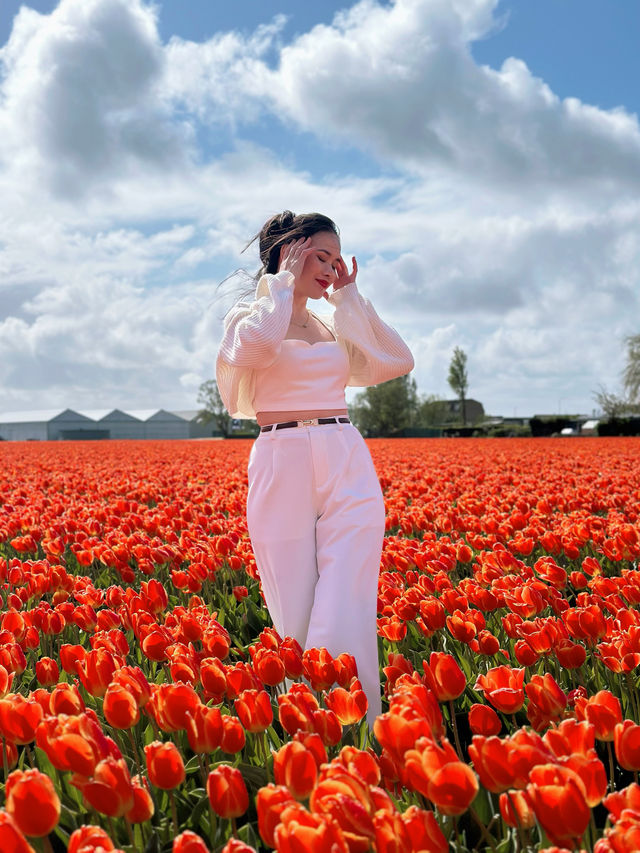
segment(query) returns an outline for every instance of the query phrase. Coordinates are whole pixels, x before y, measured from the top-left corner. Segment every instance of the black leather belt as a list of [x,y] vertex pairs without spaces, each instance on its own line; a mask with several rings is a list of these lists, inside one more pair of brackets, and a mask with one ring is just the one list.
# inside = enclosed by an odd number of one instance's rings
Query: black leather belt
[[341,423],[350,423],[349,417],[338,417],[316,418],[274,424],[262,426],[260,432],[267,432],[274,429],[278,430],[283,429],[330,424]]

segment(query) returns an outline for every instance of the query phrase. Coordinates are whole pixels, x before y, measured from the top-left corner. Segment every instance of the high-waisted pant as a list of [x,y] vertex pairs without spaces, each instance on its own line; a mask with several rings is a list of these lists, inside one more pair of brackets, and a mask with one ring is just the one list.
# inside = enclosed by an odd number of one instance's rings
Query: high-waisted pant
[[335,424],[276,430],[260,434],[252,448],[248,468],[249,486],[247,506],[248,526],[265,600],[275,628],[281,637],[292,636],[305,648],[324,647],[334,656],[347,651],[355,657],[359,677],[369,702],[367,718],[370,726],[381,711],[380,682],[377,642],[377,588],[386,512],[380,486],[366,443],[352,424]]

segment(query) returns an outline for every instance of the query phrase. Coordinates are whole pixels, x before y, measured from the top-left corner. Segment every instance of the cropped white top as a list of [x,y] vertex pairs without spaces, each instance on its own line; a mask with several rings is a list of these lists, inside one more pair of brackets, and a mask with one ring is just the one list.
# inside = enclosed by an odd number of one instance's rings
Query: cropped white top
[[[398,333],[380,319],[370,302],[361,296],[354,281],[332,293],[328,300],[335,309],[332,317],[322,317],[321,321],[330,329],[337,341],[312,344],[284,340],[291,318],[295,278],[288,270],[273,274],[265,274],[259,279],[254,300],[236,304],[225,318],[224,331],[216,362],[216,380],[222,400],[233,418],[254,419],[257,411],[286,411],[344,407],[344,385],[362,387],[379,384],[410,372],[414,366],[412,354]],[[297,391],[291,391],[299,401],[304,398],[304,405],[282,404],[285,393],[289,399],[289,389],[276,387],[278,374],[283,385],[289,385],[294,374],[299,377]],[[335,403],[338,387],[341,391],[339,404]],[[326,367],[331,363],[332,370],[323,371],[323,359]],[[272,367],[276,372],[270,374],[265,370]],[[281,355],[281,368],[276,363]],[[297,358],[300,363],[294,367],[293,363]],[[266,393],[261,386],[266,381]]]
[[256,370],[253,406],[256,412],[265,411],[301,411],[317,409],[346,409],[345,388],[349,375],[349,360],[346,350],[336,341],[318,342],[311,344],[303,340],[284,339],[278,356],[271,365]]

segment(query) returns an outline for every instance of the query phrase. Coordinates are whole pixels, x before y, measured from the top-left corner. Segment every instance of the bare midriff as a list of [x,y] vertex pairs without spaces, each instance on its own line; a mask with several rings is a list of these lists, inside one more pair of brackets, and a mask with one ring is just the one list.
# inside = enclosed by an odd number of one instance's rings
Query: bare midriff
[[292,411],[257,412],[256,419],[259,426],[265,426],[277,423],[282,423],[292,421],[331,417],[347,416],[348,412],[346,408],[339,409]]

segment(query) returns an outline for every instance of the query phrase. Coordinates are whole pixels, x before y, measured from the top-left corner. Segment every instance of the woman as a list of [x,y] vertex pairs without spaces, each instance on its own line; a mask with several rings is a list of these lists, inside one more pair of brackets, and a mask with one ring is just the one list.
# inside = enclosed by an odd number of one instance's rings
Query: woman
[[[258,236],[262,268],[253,302],[240,302],[228,313],[216,366],[218,388],[229,413],[236,418],[256,418],[261,430],[250,454],[247,511],[248,527],[269,613],[280,636],[294,636],[303,648],[324,647],[334,656],[346,651],[355,657],[359,677],[368,700],[368,721],[371,727],[381,708],[376,622],[378,573],[385,525],[383,494],[368,450],[358,431],[349,423],[344,386],[371,386],[405,374],[413,368],[412,354],[396,332],[380,320],[370,303],[359,294],[356,285],[357,264],[354,257],[350,273],[342,258],[337,226],[328,218],[316,213],[297,215],[287,211],[268,220]],[[324,298],[336,309],[332,317],[320,317],[307,308],[307,302]]]

